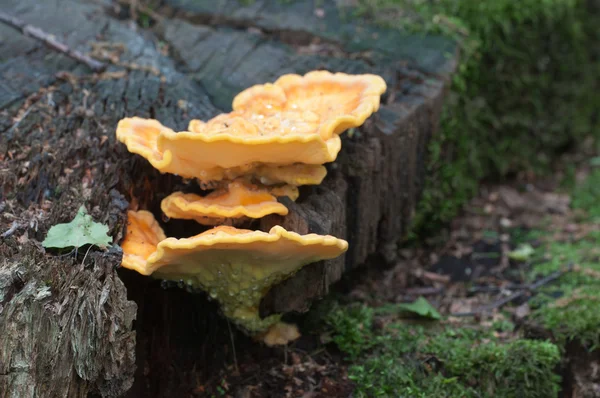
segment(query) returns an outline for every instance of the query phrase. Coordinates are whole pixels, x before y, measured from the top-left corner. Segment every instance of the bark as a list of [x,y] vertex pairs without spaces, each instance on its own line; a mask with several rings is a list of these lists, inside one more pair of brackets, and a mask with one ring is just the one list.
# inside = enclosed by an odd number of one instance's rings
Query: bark
[[[4,10],[25,23],[48,32],[75,51],[91,54],[110,65],[104,73],[94,73],[85,66],[8,26],[0,25],[0,232],[0,397],[71,397],[98,396],[180,396],[188,393],[231,361],[227,323],[218,315],[218,307],[201,295],[193,295],[118,267],[121,255],[117,245],[106,252],[94,247],[72,252],[45,251],[40,244],[51,225],[70,221],[83,203],[96,221],[107,224],[116,244],[122,237],[127,206],[132,201],[160,216],[159,201],[174,190],[191,188],[177,176],[160,175],[145,160],[130,154],[113,136],[117,121],[126,116],[152,117],[176,129],[184,129],[191,118],[206,119],[229,109],[234,94],[253,84],[275,80],[280,74],[323,68],[335,71],[380,73],[390,85],[381,110],[353,135],[345,135],[341,154],[321,186],[303,188],[298,203],[288,203],[291,213],[285,217],[268,217],[253,225],[264,230],[277,223],[298,232],[328,233],[348,239],[351,247],[344,259],[310,265],[291,279],[275,287],[261,305],[261,314],[305,310],[314,297],[322,296],[344,271],[374,260],[393,261],[395,246],[406,232],[425,177],[426,147],[437,126],[446,83],[454,66],[453,47],[441,39],[406,36],[342,21],[334,9],[326,8],[324,20],[317,17],[312,2],[293,2],[290,9],[257,1],[232,13],[218,7],[210,14],[183,4],[166,4],[171,15],[146,32],[117,17],[125,14],[112,4],[89,0],[6,0]],[[163,226],[169,236],[189,236],[201,230],[191,222],[171,221]],[[234,331],[244,355],[265,354],[258,346]],[[192,2],[198,6],[214,2]],[[290,21],[288,11],[297,15]]]

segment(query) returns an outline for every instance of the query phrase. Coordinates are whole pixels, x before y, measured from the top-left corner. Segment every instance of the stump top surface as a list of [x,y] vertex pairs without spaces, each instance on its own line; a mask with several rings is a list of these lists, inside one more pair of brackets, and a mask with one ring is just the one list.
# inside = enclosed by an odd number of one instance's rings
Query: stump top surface
[[194,0],[166,0],[162,3],[182,12],[187,17],[202,17],[206,20],[237,26],[252,27],[261,29],[272,34],[286,35],[287,40],[298,43],[309,43],[315,38],[338,45],[340,49],[349,54],[361,54],[375,64],[403,61],[426,73],[441,76],[448,76],[454,71],[456,59],[454,55],[457,49],[455,43],[440,36],[412,34],[379,27],[355,15],[355,8],[343,5],[341,1],[304,0],[287,2],[283,1],[256,0],[248,4],[242,4],[237,0],[198,1]]

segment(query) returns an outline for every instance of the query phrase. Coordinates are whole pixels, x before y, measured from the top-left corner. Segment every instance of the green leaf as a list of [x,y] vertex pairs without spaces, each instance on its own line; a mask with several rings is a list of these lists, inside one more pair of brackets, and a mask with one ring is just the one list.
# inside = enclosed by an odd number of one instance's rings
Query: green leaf
[[78,248],[84,245],[89,244],[105,247],[112,242],[112,238],[108,234],[108,226],[99,223],[95,223],[90,215],[86,211],[85,206],[82,205],[79,209],[77,214],[71,222],[55,225],[50,228],[45,239],[42,243],[43,246],[49,248],[62,248],[73,247]]
[[440,320],[442,317],[439,312],[423,297],[420,297],[412,303],[399,304],[398,307],[406,311],[414,313],[423,317]]
[[522,244],[520,245],[514,250],[508,253],[508,257],[511,259],[518,261],[526,261],[531,258],[532,255],[534,254],[535,250],[531,245],[526,243],[527,244]]

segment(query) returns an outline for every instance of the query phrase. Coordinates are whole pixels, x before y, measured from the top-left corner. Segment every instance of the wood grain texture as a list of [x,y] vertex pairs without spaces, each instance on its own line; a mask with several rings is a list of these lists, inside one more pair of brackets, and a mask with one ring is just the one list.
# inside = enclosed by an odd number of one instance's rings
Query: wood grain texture
[[[87,0],[6,0],[6,9],[27,23],[42,28],[81,53],[90,53],[92,43],[101,43],[120,65],[111,65],[104,74],[94,74],[84,66],[5,25],[0,26],[0,234],[14,228],[0,243],[0,373],[0,397],[47,397],[124,396],[181,396],[200,380],[212,376],[229,357],[227,323],[217,315],[218,307],[202,296],[176,288],[162,289],[160,282],[117,268],[121,256],[118,246],[106,252],[93,247],[87,252],[46,253],[40,244],[51,225],[70,221],[82,203],[97,221],[107,224],[116,243],[122,238],[126,209],[131,203],[160,215],[160,200],[175,190],[194,188],[176,176],[159,174],[146,161],[128,153],[113,135],[117,121],[125,116],[152,117],[175,129],[184,129],[191,118],[206,119],[229,109],[234,94],[253,84],[272,81],[285,72],[303,73],[315,69],[382,75],[389,86],[380,111],[352,135],[344,135],[342,151],[320,187],[302,187],[299,201],[287,204],[291,213],[285,217],[270,216],[253,225],[264,230],[277,223],[300,233],[327,233],[348,239],[351,248],[342,259],[308,265],[295,276],[275,287],[261,303],[261,314],[306,310],[314,298],[322,295],[347,270],[372,261],[393,261],[397,242],[406,233],[425,178],[426,146],[437,127],[446,84],[457,57],[446,56],[454,48],[439,38],[407,36],[343,20],[335,9],[326,8],[325,19],[315,17],[312,1],[295,1],[286,8],[278,2],[260,2],[228,12],[230,3],[217,1],[218,8],[195,9],[185,2],[166,1],[161,11],[171,15],[148,31],[132,28],[109,3]],[[185,237],[201,231],[200,227],[188,221],[172,220],[163,224],[168,235]],[[214,2],[194,1],[195,8]],[[253,347],[244,336],[237,338]]]

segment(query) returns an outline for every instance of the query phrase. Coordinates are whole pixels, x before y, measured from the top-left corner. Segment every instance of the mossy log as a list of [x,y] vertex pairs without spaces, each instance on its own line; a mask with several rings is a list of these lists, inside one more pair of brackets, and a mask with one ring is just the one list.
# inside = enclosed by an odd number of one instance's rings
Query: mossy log
[[[253,84],[272,81],[282,74],[320,69],[353,73],[380,73],[390,86],[379,112],[353,134],[343,136],[343,149],[322,186],[303,188],[298,203],[291,203],[288,217],[267,217],[254,226],[264,229],[277,223],[298,232],[328,233],[347,239],[351,247],[344,259],[308,266],[291,279],[275,287],[261,305],[261,314],[306,310],[311,300],[326,293],[329,285],[339,279],[344,271],[366,263],[371,259],[393,260],[396,244],[407,231],[426,173],[426,145],[436,130],[447,83],[456,63],[455,46],[439,38],[410,36],[343,21],[335,8],[318,9],[311,1],[293,2],[293,7],[256,1],[249,7],[222,3],[223,18],[173,2],[160,11],[170,13],[147,31],[133,26],[124,9],[93,0],[40,2],[33,0],[6,0],[3,10],[54,35],[72,48],[99,58],[110,66],[104,73],[92,73],[87,67],[8,26],[0,25],[0,235],[0,397],[72,397],[99,396],[181,396],[214,372],[231,353],[220,349],[228,343],[227,324],[217,314],[216,304],[180,289],[162,289],[160,282],[118,268],[121,254],[117,245],[106,252],[95,248],[63,253],[46,252],[40,244],[51,225],[70,221],[83,203],[96,221],[107,225],[116,244],[122,239],[128,205],[133,201],[160,217],[159,200],[188,184],[174,175],[161,175],[144,160],[127,152],[114,136],[117,121],[126,116],[153,117],[170,127],[184,129],[191,118],[206,119],[229,109],[234,94]],[[194,223],[171,221],[164,226],[168,235],[195,234]],[[210,9],[214,2],[189,2]]]

